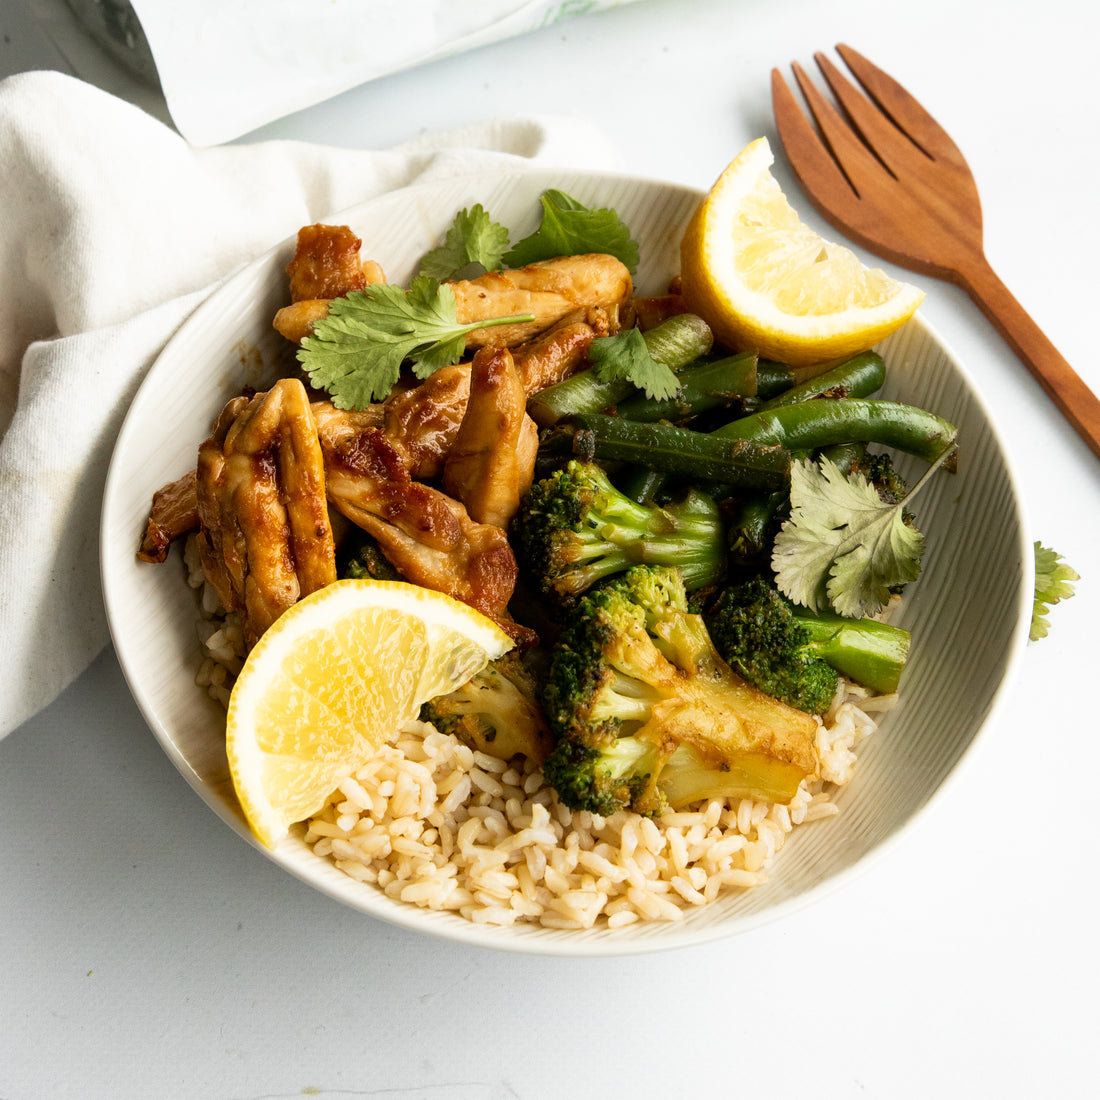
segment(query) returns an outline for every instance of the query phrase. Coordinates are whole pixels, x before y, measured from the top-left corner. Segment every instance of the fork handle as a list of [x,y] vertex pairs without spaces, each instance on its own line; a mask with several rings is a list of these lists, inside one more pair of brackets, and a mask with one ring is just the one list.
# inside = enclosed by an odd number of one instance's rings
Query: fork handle
[[983,255],[958,272],[961,284],[990,320],[1095,455],[1100,459],[1100,401],[1056,348],[996,274]]

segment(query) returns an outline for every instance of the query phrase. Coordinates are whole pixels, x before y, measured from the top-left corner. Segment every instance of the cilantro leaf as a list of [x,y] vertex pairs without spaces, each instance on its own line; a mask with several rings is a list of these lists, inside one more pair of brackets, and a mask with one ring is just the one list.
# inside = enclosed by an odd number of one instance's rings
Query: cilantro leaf
[[560,190],[548,189],[541,197],[543,212],[539,229],[516,244],[503,258],[506,264],[516,267],[562,255],[603,253],[615,256],[634,274],[639,260],[639,247],[631,237],[629,230],[614,210],[589,208]]
[[1075,595],[1074,582],[1080,579],[1079,574],[1063,560],[1060,554],[1036,541],[1034,545],[1035,569],[1035,585],[1033,611],[1029,637],[1033,642],[1047,636],[1049,629],[1049,621],[1046,616],[1052,606]]
[[358,409],[385,398],[399,378],[403,362],[410,360],[416,377],[424,379],[441,367],[458,362],[465,349],[465,336],[473,330],[494,325],[533,320],[530,314],[459,324],[454,289],[431,278],[419,276],[413,279],[407,291],[396,285],[378,284],[330,301],[328,316],[314,323],[313,334],[304,338],[297,355],[313,386],[327,390],[338,409]]
[[905,524],[903,503],[885,503],[867,479],[859,474],[847,476],[830,460],[823,457],[819,462],[795,461],[791,473],[791,513],[775,540],[772,563],[778,588],[790,599],[815,611],[829,608],[846,617],[863,617],[876,615],[890,599],[890,588],[914,580],[919,575],[925,540],[921,532]]
[[676,375],[668,366],[653,359],[641,331],[631,328],[610,336],[597,338],[590,343],[589,359],[597,378],[605,382],[625,380],[642,390],[651,398],[662,399],[673,397],[681,389]]
[[458,212],[446,234],[444,244],[426,253],[420,261],[418,274],[442,280],[450,278],[475,263],[488,271],[499,269],[509,244],[509,233],[506,227],[494,222],[480,203]]

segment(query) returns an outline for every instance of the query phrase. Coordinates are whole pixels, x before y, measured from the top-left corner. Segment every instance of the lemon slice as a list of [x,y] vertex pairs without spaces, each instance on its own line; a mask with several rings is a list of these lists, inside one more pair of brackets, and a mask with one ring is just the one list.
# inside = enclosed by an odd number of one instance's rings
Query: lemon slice
[[880,269],[866,267],[850,249],[826,241],[801,221],[769,170],[774,160],[768,141],[761,137],[747,146],[727,167],[691,218],[681,243],[681,285],[686,307],[704,317],[719,340],[736,350],[755,350],[759,355],[798,367],[846,358],[871,347],[911,317],[924,296],[919,288],[892,278]]
[[422,702],[453,690],[512,647],[512,640],[489,618],[451,597],[407,583],[364,580],[337,581],[293,605],[264,634],[248,656],[233,689],[227,714],[226,745],[231,776],[245,816],[257,839],[272,848],[287,834],[290,825],[315,814],[344,777],[361,767],[381,745],[418,714]]

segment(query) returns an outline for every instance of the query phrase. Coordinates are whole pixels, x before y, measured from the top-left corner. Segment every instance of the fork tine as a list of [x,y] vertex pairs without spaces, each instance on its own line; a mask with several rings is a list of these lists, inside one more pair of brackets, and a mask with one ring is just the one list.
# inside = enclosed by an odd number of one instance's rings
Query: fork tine
[[969,171],[962,153],[947,133],[910,93],[895,80],[850,46],[842,43],[836,46],[837,52],[866,91],[904,133],[933,159],[951,164],[965,171]]
[[868,148],[820,91],[799,64],[795,62],[792,66],[796,79],[828,148],[853,189],[858,195],[864,192],[872,183],[880,185],[888,177],[881,162],[875,158]]
[[773,68],[771,74],[773,110],[780,139],[802,188],[809,195],[830,194],[838,204],[859,201],[850,182],[805,116],[788,85],[777,68]]
[[901,171],[920,172],[931,167],[930,156],[906,134],[900,130],[886,114],[841,73],[839,69],[823,54],[818,51],[814,58],[828,85],[851,122],[866,144],[893,175],[897,178]]

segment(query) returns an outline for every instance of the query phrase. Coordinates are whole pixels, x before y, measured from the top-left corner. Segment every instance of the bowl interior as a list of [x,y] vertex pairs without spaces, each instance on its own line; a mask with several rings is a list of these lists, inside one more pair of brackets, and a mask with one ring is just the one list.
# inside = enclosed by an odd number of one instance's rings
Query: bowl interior
[[[497,949],[562,955],[614,955],[679,947],[741,932],[806,903],[837,886],[881,851],[923,810],[962,758],[991,714],[1003,683],[1025,642],[1031,552],[1002,446],[966,374],[936,334],[917,317],[879,347],[891,368],[885,396],[929,407],[960,426],[960,473],[932,478],[915,509],[929,543],[922,577],[910,590],[900,622],[914,634],[913,653],[902,683],[902,703],[862,747],[854,781],[839,793],[840,815],[796,830],[777,857],[768,885],[723,897],[676,924],[640,924],[612,931],[566,932],[529,927],[483,928],[454,915],[428,912],[392,902],[370,886],[355,882],[307,849],[299,831],[270,853],[256,845],[239,811],[229,778],[223,748],[224,712],[193,683],[200,660],[193,594],[185,583],[178,550],[161,567],[139,564],[134,555],[154,490],[194,467],[196,449],[223,403],[246,383],[261,389],[293,363],[287,344],[271,329],[271,317],[285,299],[285,266],[294,249],[292,238],[235,276],[200,307],[171,341],[141,386],[118,439],[106,486],[101,535],[102,586],[114,644],[133,695],[160,744],[199,796],[238,834],[286,870],[342,902],[381,919],[435,935]],[[677,270],[679,237],[700,195],[686,188],[616,175],[541,171],[461,177],[420,186],[340,213],[330,220],[349,224],[364,240],[364,255],[381,261],[391,282],[408,279],[422,253],[437,243],[457,210],[479,201],[519,239],[538,224],[538,197],[547,187],[559,187],[586,203],[616,208],[641,245],[640,293],[660,293]]]

